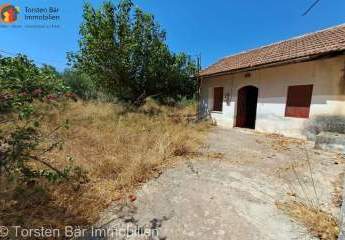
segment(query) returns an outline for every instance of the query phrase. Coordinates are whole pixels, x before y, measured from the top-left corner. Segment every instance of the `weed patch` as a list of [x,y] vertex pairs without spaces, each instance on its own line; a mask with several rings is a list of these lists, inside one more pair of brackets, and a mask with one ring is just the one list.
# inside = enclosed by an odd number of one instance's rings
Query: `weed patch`
[[277,207],[295,220],[301,223],[316,237],[322,240],[337,240],[339,233],[339,229],[337,221],[331,214],[325,212],[318,208],[309,206],[305,203],[294,201],[289,202],[280,202],[276,203]]
[[[122,199],[133,193],[134,189],[144,182],[159,175],[164,168],[197,152],[209,123],[196,123],[189,118],[194,115],[195,106],[183,107],[167,107],[151,103],[144,106],[140,109],[129,110],[125,107],[117,104],[94,102],[63,102],[59,107],[42,104],[38,107],[45,116],[40,125],[44,132],[50,132],[62,122],[69,121],[69,128],[61,131],[58,136],[64,142],[61,148],[48,152],[45,158],[47,162],[58,169],[62,169],[73,161],[73,174],[77,176],[73,182],[65,181],[47,184],[44,180],[23,186],[15,182],[9,183],[2,179],[0,194],[1,207],[0,211],[1,217],[0,223],[4,225],[10,225],[62,227],[66,225],[86,225],[94,223],[97,219],[100,212],[108,206],[111,202]],[[33,168],[39,170],[46,169],[43,165],[33,162]]]

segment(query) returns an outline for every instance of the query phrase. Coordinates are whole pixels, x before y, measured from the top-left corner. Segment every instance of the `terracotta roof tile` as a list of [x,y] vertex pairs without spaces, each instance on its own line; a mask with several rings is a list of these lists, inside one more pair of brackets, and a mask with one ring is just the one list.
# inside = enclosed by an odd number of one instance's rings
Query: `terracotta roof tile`
[[231,56],[222,59],[216,63],[201,71],[202,76],[210,75],[223,72],[233,71],[241,69],[250,68],[262,65],[290,60],[298,58],[345,50],[345,24],[317,32],[305,35],[280,42]]

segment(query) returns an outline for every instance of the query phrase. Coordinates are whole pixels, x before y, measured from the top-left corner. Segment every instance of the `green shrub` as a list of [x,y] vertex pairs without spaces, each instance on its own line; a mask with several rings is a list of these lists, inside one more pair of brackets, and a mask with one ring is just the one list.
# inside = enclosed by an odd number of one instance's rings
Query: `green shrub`
[[[19,55],[15,57],[0,57],[0,159],[0,173],[10,177],[16,176],[25,181],[36,177],[58,178],[55,176],[66,177],[65,173],[55,168],[43,159],[44,154],[59,146],[60,142],[57,138],[47,146],[43,144],[50,137],[43,134],[40,130],[40,123],[42,116],[35,108],[35,101],[45,101],[48,103],[56,101],[60,98],[65,96],[68,89],[64,84],[56,70],[52,66],[45,65],[39,69],[33,62],[23,55]],[[35,161],[46,166],[48,170],[41,173],[34,170],[28,162],[30,161]],[[62,125],[53,131],[55,132],[66,125]]]
[[69,87],[71,91],[77,95],[81,98],[85,100],[96,99],[98,96],[96,89],[96,87],[94,83],[88,75],[74,70],[67,70],[63,73],[62,77],[65,84],[65,85]]

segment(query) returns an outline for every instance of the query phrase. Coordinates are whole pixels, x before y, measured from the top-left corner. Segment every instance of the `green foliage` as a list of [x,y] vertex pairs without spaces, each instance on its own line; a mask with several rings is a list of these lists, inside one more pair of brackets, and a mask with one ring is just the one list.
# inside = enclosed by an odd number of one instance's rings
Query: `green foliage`
[[152,15],[144,12],[138,8],[134,8],[131,0],[123,0],[117,5],[106,1],[100,9],[96,9],[87,3],[84,7],[83,22],[80,29],[81,38],[79,42],[80,50],[76,53],[70,53],[68,57],[73,68],[85,73],[91,77],[97,89],[112,95],[121,100],[134,103],[139,103],[148,96],[154,96],[161,100],[171,99],[178,100],[183,97],[192,98],[195,92],[196,82],[190,78],[196,71],[195,62],[185,54],[175,54],[170,51],[166,43],[166,34],[160,27]]
[[[33,62],[23,55],[19,55],[15,57],[0,57],[0,143],[0,174],[5,174],[10,177],[16,176],[25,181],[34,178],[41,177],[45,177],[50,180],[54,180],[60,177],[66,177],[66,172],[56,169],[42,158],[44,154],[59,146],[60,141],[52,142],[48,147],[44,145],[50,135],[46,136],[40,131],[40,120],[43,116],[35,109],[35,101],[45,101],[48,103],[65,95],[68,88],[64,85],[58,72],[51,66],[45,65],[40,68],[36,66]],[[32,160],[44,165],[49,169],[42,172],[35,171],[29,163]],[[60,128],[66,125],[62,125],[53,131],[55,132]]]
[[87,74],[83,73],[73,70],[65,70],[65,71],[62,75],[63,80],[66,86],[68,86],[72,92],[79,96],[81,98],[85,100],[88,100],[97,98],[98,96],[94,82],[91,79]]
[[37,130],[30,126],[28,127],[16,128],[10,133],[8,137],[2,136],[2,153],[1,151],[2,158],[0,164],[0,168],[5,170],[9,174],[17,173],[19,172],[29,177],[32,177],[32,174],[28,166],[25,165],[25,163],[29,158],[31,150],[38,146],[38,137]]
[[47,97],[51,97],[51,93],[56,97],[64,94],[68,90],[58,76],[58,74],[52,66],[45,65],[41,68],[37,67],[33,62],[23,55],[19,55],[15,57],[0,57],[0,85],[1,89],[0,96],[0,113],[5,113],[11,111],[15,111],[22,112],[22,116],[27,116],[32,109],[30,110],[31,107],[29,106],[34,99],[42,99]]

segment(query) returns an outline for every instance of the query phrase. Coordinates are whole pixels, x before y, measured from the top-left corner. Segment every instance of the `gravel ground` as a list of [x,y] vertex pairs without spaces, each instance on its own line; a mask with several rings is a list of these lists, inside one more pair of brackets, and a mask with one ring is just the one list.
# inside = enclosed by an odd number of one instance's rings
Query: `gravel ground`
[[[334,202],[334,192],[340,175],[344,168],[344,158],[334,153],[321,151],[312,149],[312,143],[294,139],[290,139],[275,135],[260,134],[250,130],[214,128],[209,134],[201,156],[191,160],[187,160],[164,172],[160,177],[145,184],[137,191],[135,201],[123,204],[115,203],[104,213],[98,225],[109,232],[107,239],[141,239],[180,240],[189,239],[202,240],[217,239],[221,240],[290,239],[312,239],[303,226],[293,221],[276,208],[275,201],[299,199],[303,201],[313,201],[318,203],[322,208],[335,216],[339,216],[339,209]],[[138,229],[146,233],[139,237],[138,233],[124,234],[124,229],[136,231]],[[89,239],[104,239],[106,238],[89,237]]]

